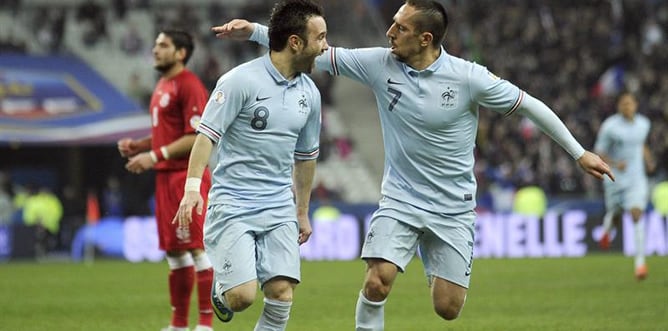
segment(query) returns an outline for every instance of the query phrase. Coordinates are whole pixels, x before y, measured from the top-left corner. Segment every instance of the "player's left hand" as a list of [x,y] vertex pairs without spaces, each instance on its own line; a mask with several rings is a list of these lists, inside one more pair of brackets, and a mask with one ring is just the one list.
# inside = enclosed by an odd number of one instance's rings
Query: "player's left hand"
[[298,216],[299,229],[299,233],[298,242],[300,245],[308,241],[312,233],[312,228],[308,216]]
[[134,156],[130,158],[128,162],[126,163],[125,168],[130,172],[137,174],[141,173],[152,168],[155,164],[148,151]]
[[172,221],[172,225],[178,223],[179,227],[183,229],[188,229],[190,224],[192,221],[192,212],[195,207],[198,215],[202,215],[203,211],[204,202],[200,192],[194,191],[186,191],[181,201],[177,212]]
[[606,174],[612,181],[615,181],[615,178],[609,165],[601,159],[598,155],[588,151],[585,152],[577,161],[581,168],[591,175],[599,179],[603,179]]

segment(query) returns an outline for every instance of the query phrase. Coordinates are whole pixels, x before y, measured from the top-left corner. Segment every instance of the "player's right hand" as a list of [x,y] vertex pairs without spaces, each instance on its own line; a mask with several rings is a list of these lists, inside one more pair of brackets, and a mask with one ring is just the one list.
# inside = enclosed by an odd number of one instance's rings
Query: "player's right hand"
[[135,155],[140,152],[139,151],[133,139],[129,138],[123,138],[117,142],[117,146],[120,154],[123,157],[130,157]]
[[188,229],[190,224],[192,221],[192,212],[194,207],[196,207],[196,211],[198,215],[202,215],[203,211],[204,202],[200,192],[194,191],[186,191],[180,203],[177,213],[173,219],[172,224],[178,223],[179,227],[183,229]]
[[210,29],[215,33],[216,37],[221,39],[242,40],[240,41],[248,40],[252,34],[254,30],[254,24],[246,20],[242,19],[234,19],[220,26],[215,26]]
[[588,151],[585,152],[577,161],[583,170],[596,178],[601,179],[606,175],[613,181],[615,181],[614,175],[609,165],[601,159],[598,155]]

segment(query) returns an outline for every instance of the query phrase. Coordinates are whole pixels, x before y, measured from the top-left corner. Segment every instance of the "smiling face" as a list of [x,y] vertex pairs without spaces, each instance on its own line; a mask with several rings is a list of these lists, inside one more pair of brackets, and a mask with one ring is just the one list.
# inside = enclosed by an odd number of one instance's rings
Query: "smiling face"
[[160,33],[156,39],[155,44],[152,50],[154,61],[154,68],[160,72],[163,73],[167,72],[175,66],[183,61],[185,53],[184,49],[177,50],[171,38],[163,33]]
[[417,12],[414,7],[407,5],[403,5],[397,12],[393,18],[393,22],[386,34],[389,40],[391,51],[398,59],[405,62],[409,59],[417,55],[421,52],[422,36],[416,29],[414,24],[412,24],[412,19]]
[[308,21],[306,25],[306,38],[303,42],[301,49],[295,56],[296,56],[297,71],[309,73],[313,70],[315,63],[315,58],[320,55],[329,48],[326,38],[327,30],[326,23],[323,17],[319,16],[312,16]]

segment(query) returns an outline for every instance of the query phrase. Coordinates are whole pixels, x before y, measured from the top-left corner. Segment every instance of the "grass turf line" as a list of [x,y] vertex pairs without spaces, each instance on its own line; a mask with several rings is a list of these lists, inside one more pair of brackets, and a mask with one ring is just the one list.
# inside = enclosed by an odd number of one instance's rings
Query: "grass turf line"
[[[612,254],[573,259],[479,259],[474,262],[472,278],[467,302],[458,320],[447,323],[434,314],[420,260],[413,260],[406,273],[399,275],[385,309],[386,331],[468,330],[665,330],[668,323],[668,257],[648,257],[649,278],[639,283],[633,277],[633,258]],[[103,331],[158,330],[169,323],[170,310],[167,291],[167,263],[132,263],[115,260],[98,260],[93,265],[64,263],[37,263],[13,262],[0,265],[0,330],[98,330]],[[355,303],[363,280],[364,264],[360,261],[334,262],[305,262],[302,266],[302,283],[297,288],[288,331],[353,331]],[[252,330],[262,308],[262,301],[259,295],[254,305],[246,311],[236,314],[231,324],[214,323],[215,330]],[[191,328],[197,321],[197,303],[194,297],[191,303]]]

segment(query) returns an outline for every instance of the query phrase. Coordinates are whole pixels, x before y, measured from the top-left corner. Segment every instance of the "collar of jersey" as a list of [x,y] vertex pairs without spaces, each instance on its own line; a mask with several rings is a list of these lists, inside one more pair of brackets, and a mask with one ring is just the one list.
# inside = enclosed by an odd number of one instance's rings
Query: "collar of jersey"
[[268,51],[263,58],[263,60],[266,70],[278,85],[284,85],[291,86],[297,84],[298,80],[301,75],[298,73],[292,81],[287,80],[275,67],[271,61],[269,54],[270,54]]
[[443,47],[441,47],[441,52],[438,58],[428,67],[420,71],[416,70],[413,68],[409,66],[404,63],[404,67],[407,73],[411,73],[416,74],[427,72],[432,73],[437,71],[445,62],[448,55]]

